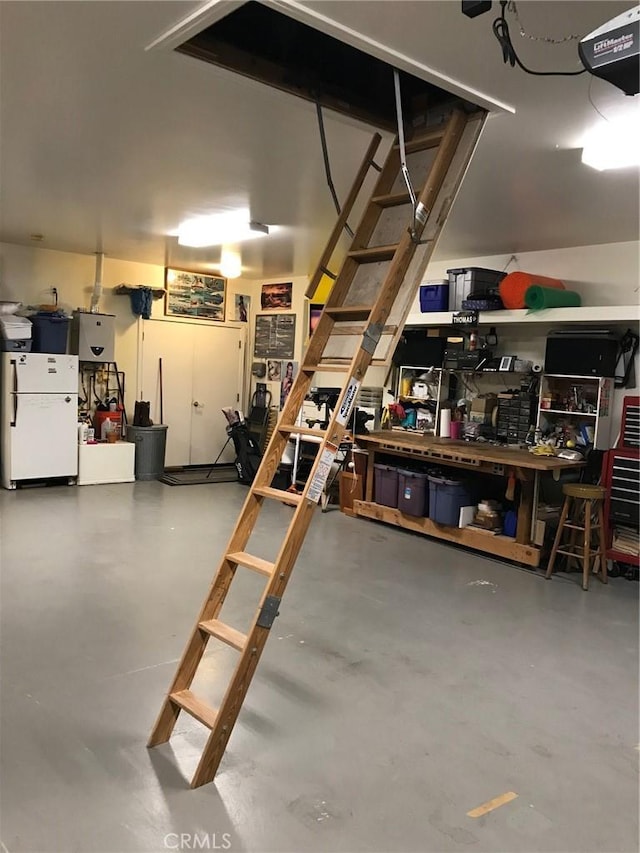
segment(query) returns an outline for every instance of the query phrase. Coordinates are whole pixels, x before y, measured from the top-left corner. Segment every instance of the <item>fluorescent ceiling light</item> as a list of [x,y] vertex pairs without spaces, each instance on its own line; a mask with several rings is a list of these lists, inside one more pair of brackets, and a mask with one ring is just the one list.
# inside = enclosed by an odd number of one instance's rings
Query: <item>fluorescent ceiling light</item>
[[251,239],[268,235],[269,231],[268,226],[250,220],[249,210],[241,210],[230,213],[212,215],[199,217],[186,221],[179,226],[178,233],[178,241],[180,245],[195,247],[202,247],[241,242]]
[[583,144],[582,162],[587,165],[600,171],[630,167],[640,165],[640,115],[636,111],[634,115],[608,121],[600,124],[589,133]]

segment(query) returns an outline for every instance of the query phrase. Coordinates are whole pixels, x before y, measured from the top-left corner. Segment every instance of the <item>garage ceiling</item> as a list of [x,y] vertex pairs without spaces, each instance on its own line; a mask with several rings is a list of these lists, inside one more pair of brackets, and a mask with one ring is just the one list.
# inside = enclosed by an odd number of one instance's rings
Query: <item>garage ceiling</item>
[[[309,274],[336,217],[324,176],[314,105],[167,48],[144,49],[202,5],[188,2],[4,2],[0,3],[0,162],[2,189],[0,240],[30,244],[30,234],[43,234],[43,247],[90,253],[100,249],[115,257],[165,265],[205,265],[219,261],[219,249],[187,250],[169,235],[187,217],[248,205],[255,220],[274,226],[272,235],[242,247],[246,277]],[[470,21],[461,15],[458,2],[326,2],[308,2],[302,7],[279,0],[279,10],[289,5],[294,15],[317,12],[326,31],[339,25],[361,38],[386,45],[394,53],[516,108],[491,116],[438,248],[436,258],[443,259],[638,239],[638,170],[598,173],[580,164],[580,143],[585,132],[601,120],[588,100],[588,93],[607,117],[638,105],[607,84],[589,77],[535,78],[504,66],[491,29],[492,13]],[[537,35],[585,34],[633,4],[629,2],[521,2],[517,10],[528,32]],[[328,112],[325,119],[335,185],[341,197],[345,195],[373,131],[366,125]],[[524,61],[536,68],[576,68],[575,42],[557,46],[521,38],[514,24],[514,39]]]

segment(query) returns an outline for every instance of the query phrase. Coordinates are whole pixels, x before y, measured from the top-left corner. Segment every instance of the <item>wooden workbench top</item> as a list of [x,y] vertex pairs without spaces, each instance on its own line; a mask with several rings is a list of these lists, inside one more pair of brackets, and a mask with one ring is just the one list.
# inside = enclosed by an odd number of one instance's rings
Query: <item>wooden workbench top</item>
[[419,455],[445,462],[447,457],[472,462],[479,460],[495,464],[544,471],[550,471],[581,467],[585,462],[576,462],[556,457],[536,456],[527,450],[493,445],[487,443],[445,439],[414,432],[394,430],[384,430],[356,436],[356,443],[365,449],[370,445],[374,445],[382,450],[387,449],[392,452],[394,448],[409,453],[414,452]]

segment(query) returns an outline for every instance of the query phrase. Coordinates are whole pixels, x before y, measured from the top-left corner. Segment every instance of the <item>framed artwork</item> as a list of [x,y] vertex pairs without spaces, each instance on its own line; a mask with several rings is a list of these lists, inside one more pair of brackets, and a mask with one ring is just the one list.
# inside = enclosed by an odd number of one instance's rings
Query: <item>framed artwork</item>
[[165,315],[178,317],[204,319],[222,322],[225,320],[226,279],[217,276],[213,276],[200,272],[165,268]]
[[314,303],[309,303],[309,321],[308,336],[311,337],[317,325],[324,308],[324,304]]
[[284,283],[263,284],[261,291],[261,310],[266,311],[290,311],[292,307],[292,294],[293,282],[286,282]]
[[249,295],[240,294],[236,294],[234,299],[235,311],[235,320],[241,322],[248,322],[250,310],[251,298]]
[[298,361],[282,361],[281,372],[280,406],[281,410],[282,409],[291,390],[298,370]]
[[294,355],[296,320],[296,314],[257,314],[256,318],[254,352],[254,359],[292,359]]
[[280,382],[281,378],[281,370],[282,362],[279,360],[267,359],[267,377],[268,381],[273,382]]

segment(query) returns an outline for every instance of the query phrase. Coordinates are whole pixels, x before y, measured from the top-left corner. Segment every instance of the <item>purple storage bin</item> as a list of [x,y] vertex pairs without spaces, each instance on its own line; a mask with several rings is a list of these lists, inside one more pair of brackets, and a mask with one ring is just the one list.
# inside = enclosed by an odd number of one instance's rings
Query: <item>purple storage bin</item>
[[418,517],[425,517],[428,501],[428,488],[427,475],[424,473],[416,472],[400,469],[398,473],[397,505],[399,510],[406,514]]
[[392,466],[379,463],[374,463],[374,501],[379,504],[395,508],[397,508],[398,502],[398,469]]

